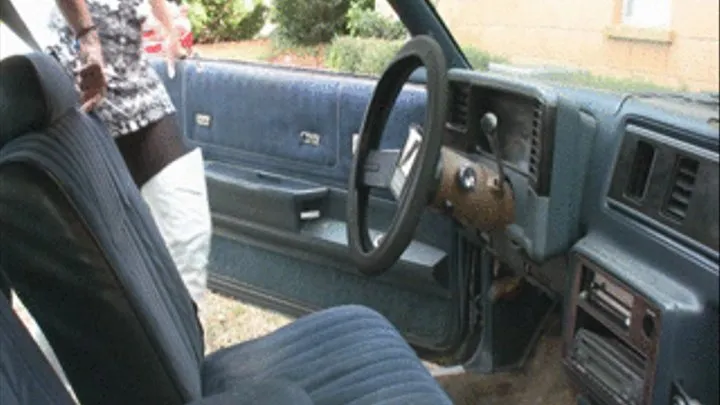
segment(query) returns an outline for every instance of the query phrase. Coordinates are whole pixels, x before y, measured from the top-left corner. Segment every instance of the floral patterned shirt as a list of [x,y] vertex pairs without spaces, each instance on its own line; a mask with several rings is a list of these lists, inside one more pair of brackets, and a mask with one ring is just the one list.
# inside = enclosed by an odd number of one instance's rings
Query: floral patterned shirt
[[[106,98],[94,110],[103,120],[114,137],[132,133],[176,111],[160,77],[150,64],[143,50],[142,35],[142,25],[146,17],[142,10],[148,10],[147,4],[142,0],[86,0],[101,42],[108,86]],[[58,33],[58,41],[47,49],[71,72],[76,71],[81,65],[76,48],[74,35],[59,10],[55,10],[51,19],[51,29]]]

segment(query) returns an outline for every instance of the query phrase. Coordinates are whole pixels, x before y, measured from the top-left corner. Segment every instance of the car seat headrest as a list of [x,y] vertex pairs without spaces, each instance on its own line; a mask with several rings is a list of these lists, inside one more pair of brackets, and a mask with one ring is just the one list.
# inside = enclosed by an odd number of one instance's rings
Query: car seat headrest
[[54,58],[49,55],[37,52],[24,55],[17,55],[6,58],[0,61],[0,149],[12,140],[24,134],[45,129],[72,110],[76,108],[79,102],[79,95],[75,88],[72,78]]

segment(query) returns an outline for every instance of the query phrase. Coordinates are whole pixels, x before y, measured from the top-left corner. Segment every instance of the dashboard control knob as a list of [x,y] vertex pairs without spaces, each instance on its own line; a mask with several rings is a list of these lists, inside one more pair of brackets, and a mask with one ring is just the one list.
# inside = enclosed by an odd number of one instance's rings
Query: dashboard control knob
[[491,134],[495,132],[497,128],[498,124],[498,120],[496,115],[492,113],[488,112],[488,113],[484,114],[482,118],[480,123],[483,133],[487,134]]
[[467,191],[471,191],[476,187],[477,183],[477,175],[474,169],[468,166],[464,166],[458,170],[457,175],[457,179],[458,185],[461,190]]

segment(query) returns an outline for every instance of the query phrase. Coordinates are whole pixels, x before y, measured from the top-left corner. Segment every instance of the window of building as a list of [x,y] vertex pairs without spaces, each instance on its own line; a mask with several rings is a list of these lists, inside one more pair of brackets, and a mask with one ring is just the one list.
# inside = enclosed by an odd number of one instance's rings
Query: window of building
[[623,0],[622,24],[645,28],[665,28],[669,27],[671,18],[671,0]]

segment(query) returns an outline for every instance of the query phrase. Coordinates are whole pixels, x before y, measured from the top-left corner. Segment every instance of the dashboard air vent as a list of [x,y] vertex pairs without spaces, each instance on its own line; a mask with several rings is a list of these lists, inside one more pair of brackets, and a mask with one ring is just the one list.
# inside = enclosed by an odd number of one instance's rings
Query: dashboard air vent
[[536,181],[539,174],[539,168],[542,150],[541,140],[542,118],[543,111],[541,103],[537,102],[536,101],[533,112],[533,119],[531,131],[530,142],[529,165],[528,164],[529,173]]
[[637,201],[641,200],[645,197],[649,184],[649,180],[653,163],[655,158],[655,149],[652,144],[643,140],[638,140],[636,144],[636,148],[625,192],[626,196]]
[[677,157],[675,167],[673,181],[663,210],[666,215],[677,221],[681,221],[685,219],[690,200],[692,195],[698,172],[699,164],[697,160],[682,156]]
[[453,129],[463,132],[467,130],[470,99],[470,86],[465,84],[451,83],[451,98],[450,115],[448,124]]

